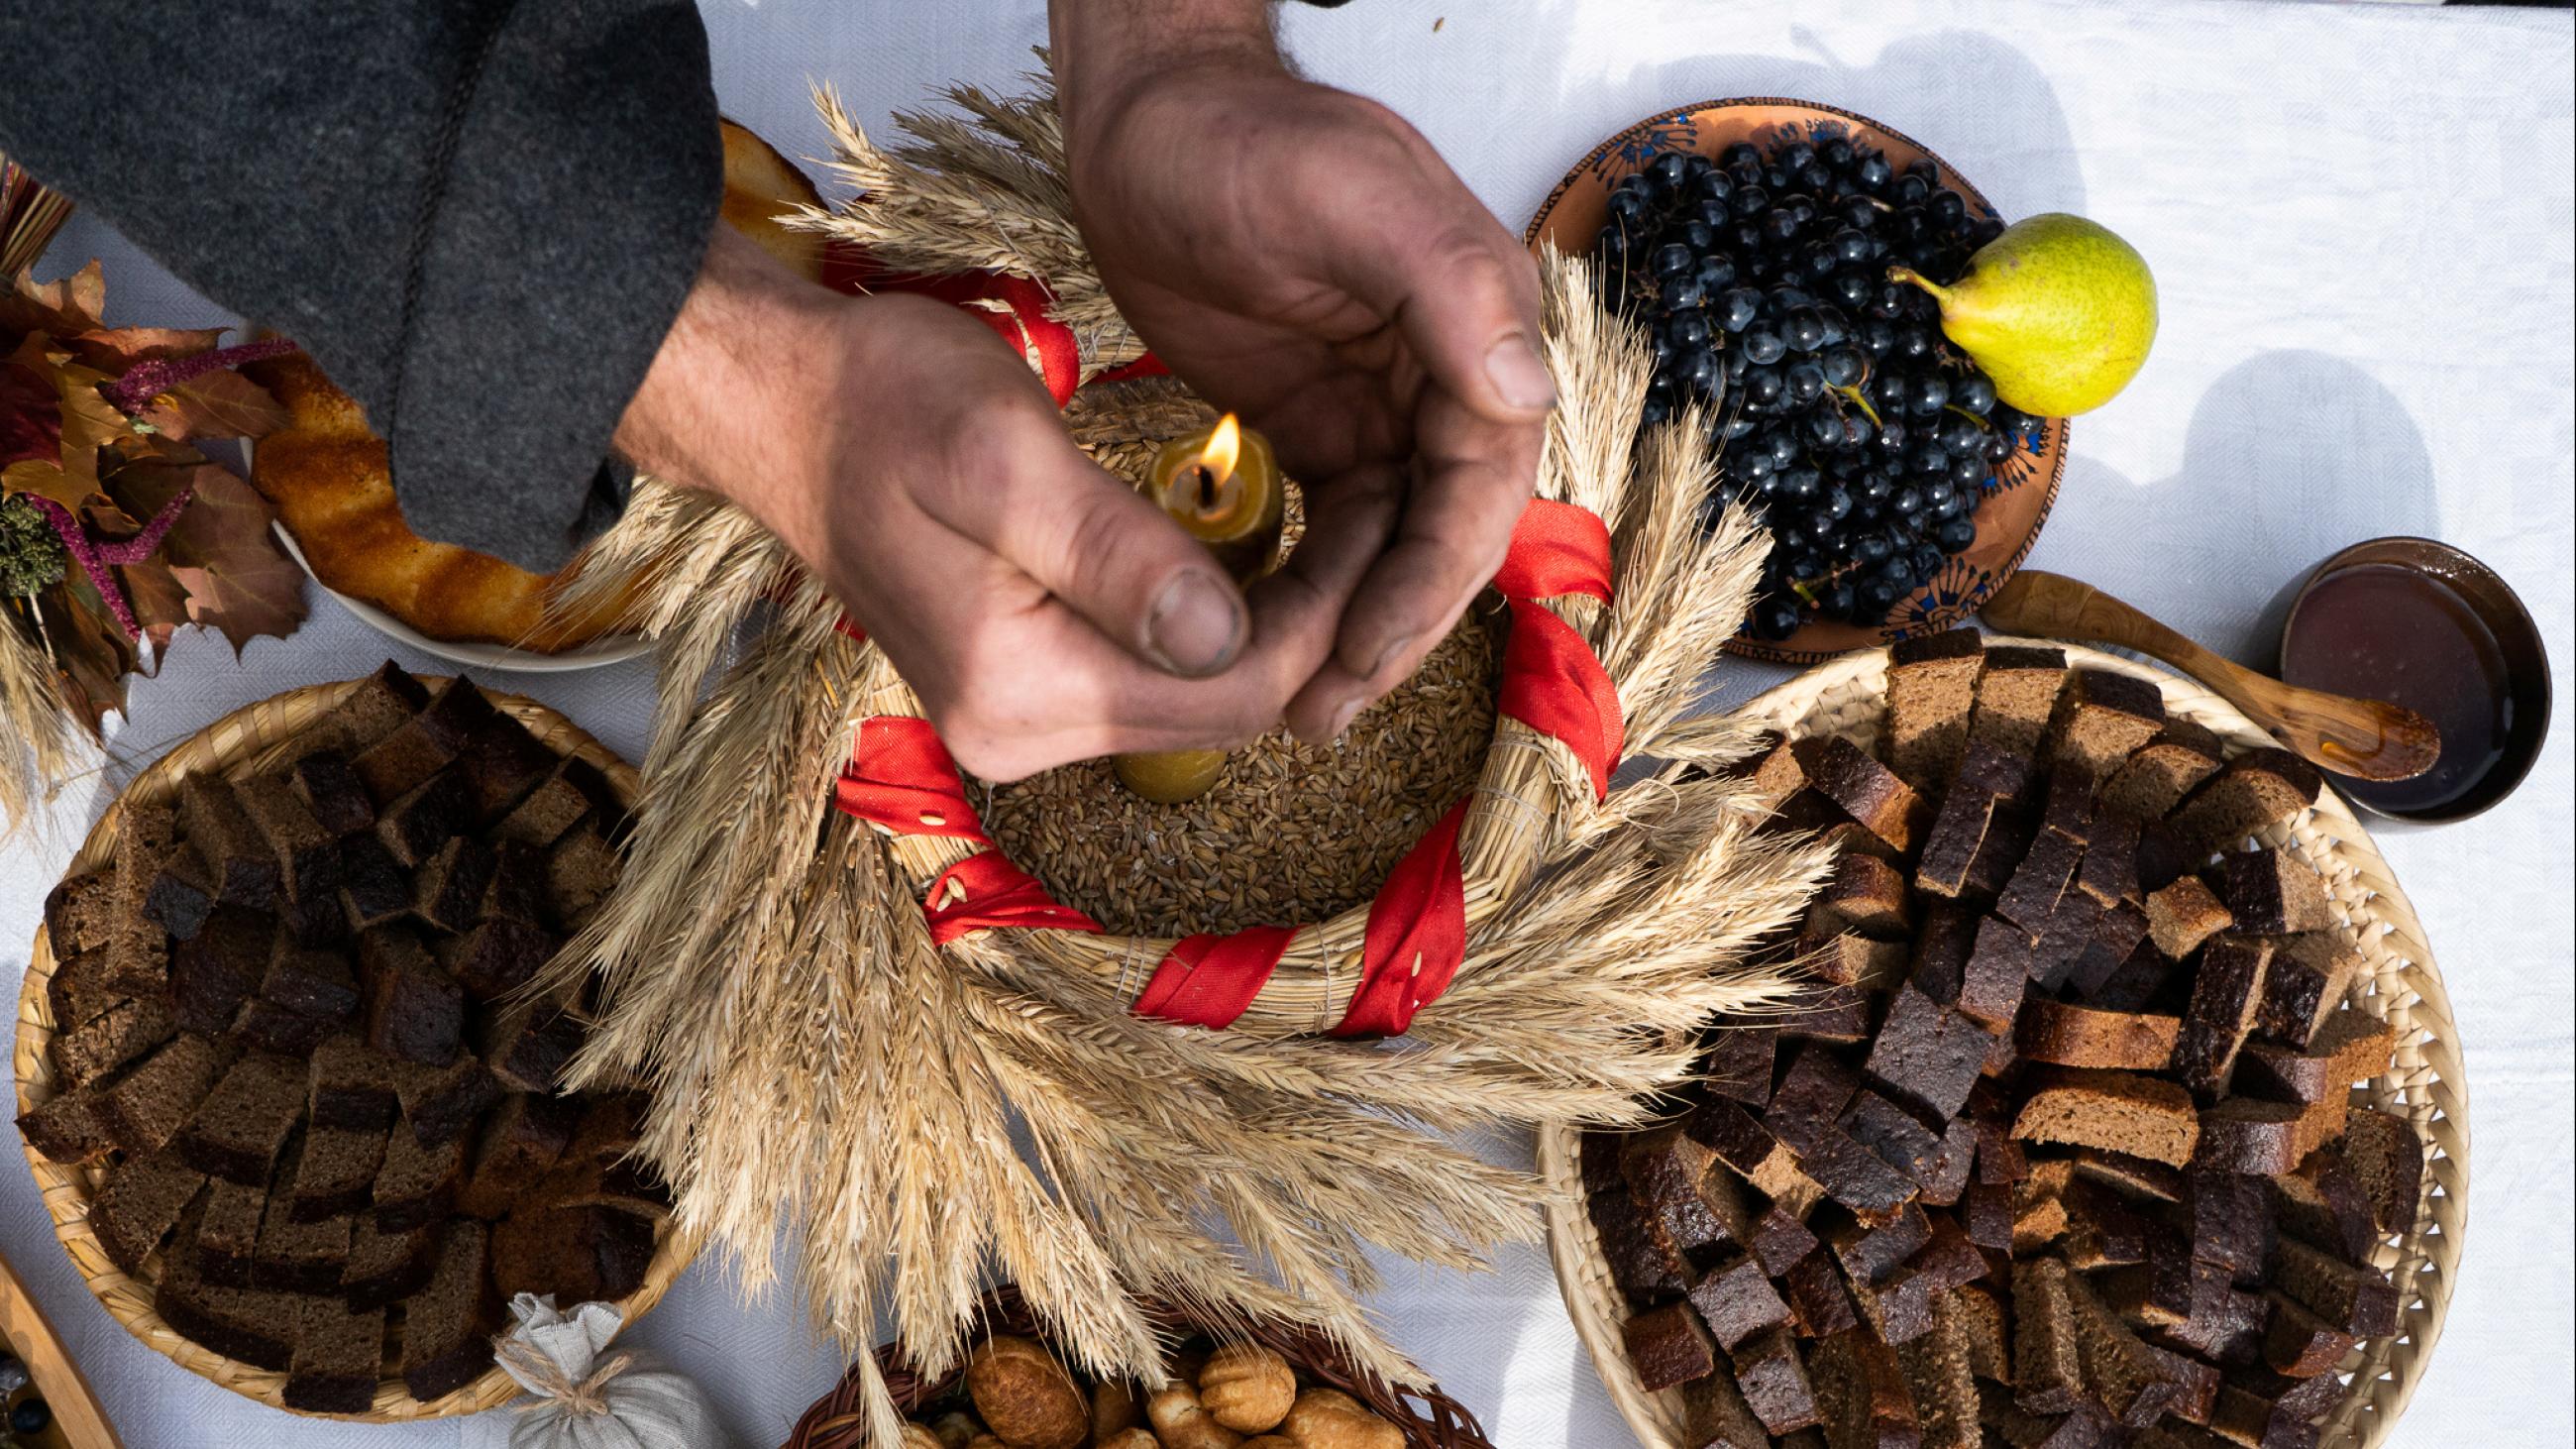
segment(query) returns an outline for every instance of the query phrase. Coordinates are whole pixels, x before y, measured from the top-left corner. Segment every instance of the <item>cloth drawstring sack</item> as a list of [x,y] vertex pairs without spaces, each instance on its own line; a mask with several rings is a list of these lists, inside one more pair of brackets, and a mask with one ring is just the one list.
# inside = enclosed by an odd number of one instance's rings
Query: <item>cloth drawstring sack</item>
[[497,1364],[532,1395],[511,1405],[518,1416],[510,1431],[509,1449],[737,1449],[736,1441],[719,1425],[711,1405],[697,1383],[639,1350],[609,1348],[623,1325],[622,1312],[607,1303],[584,1303],[567,1314],[557,1311],[552,1298],[520,1293],[509,1306],[518,1325],[495,1345]]

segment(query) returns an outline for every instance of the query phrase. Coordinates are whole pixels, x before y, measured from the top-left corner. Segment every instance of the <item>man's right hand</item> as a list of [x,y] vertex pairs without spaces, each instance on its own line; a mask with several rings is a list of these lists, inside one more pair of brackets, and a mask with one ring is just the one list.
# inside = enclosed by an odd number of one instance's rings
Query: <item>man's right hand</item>
[[961,766],[982,778],[1005,782],[1076,760],[1125,751],[1234,746],[1268,729],[1332,652],[1343,610],[1394,524],[1392,516],[1305,546],[1246,596],[1175,522],[1075,449],[1039,380],[987,327],[944,304],[901,294],[848,298],[807,283],[720,225],[700,277],[619,427],[617,445],[643,471],[721,493],[765,523],[821,578],[895,663]]

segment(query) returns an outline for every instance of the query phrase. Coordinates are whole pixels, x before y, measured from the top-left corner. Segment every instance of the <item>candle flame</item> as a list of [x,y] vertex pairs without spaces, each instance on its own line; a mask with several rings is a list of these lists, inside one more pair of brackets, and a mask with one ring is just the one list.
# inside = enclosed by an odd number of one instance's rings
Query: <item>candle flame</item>
[[1241,446],[1241,429],[1236,416],[1229,411],[1219,420],[1199,458],[1199,466],[1208,471],[1210,489],[1220,487],[1231,478],[1240,458]]

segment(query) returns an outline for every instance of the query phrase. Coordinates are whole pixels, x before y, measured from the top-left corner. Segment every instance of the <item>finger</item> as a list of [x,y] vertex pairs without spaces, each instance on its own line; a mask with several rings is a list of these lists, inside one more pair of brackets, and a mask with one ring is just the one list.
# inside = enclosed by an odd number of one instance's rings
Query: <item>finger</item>
[[997,409],[954,462],[943,485],[927,488],[921,504],[931,516],[1019,568],[1120,648],[1171,675],[1199,677],[1221,672],[1237,658],[1249,634],[1250,617],[1240,591],[1208,552],[1161,509],[1083,456],[1064,434],[1053,412],[1013,404]]

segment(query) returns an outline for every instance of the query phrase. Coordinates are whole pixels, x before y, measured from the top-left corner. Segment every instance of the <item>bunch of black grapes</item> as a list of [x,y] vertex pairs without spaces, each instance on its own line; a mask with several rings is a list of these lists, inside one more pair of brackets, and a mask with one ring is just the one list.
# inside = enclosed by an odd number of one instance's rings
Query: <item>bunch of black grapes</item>
[[1719,438],[1726,475],[1775,537],[1748,629],[1776,641],[1815,617],[1873,625],[1975,539],[1974,513],[1993,484],[1995,468],[2038,421],[1998,402],[1991,380],[1941,334],[1937,304],[1922,289],[1888,279],[1899,263],[1943,285],[1958,279],[1972,253],[2002,231],[2001,222],[1973,215],[1927,159],[1898,170],[1879,149],[1840,138],[1782,139],[1765,149],[1739,142],[1715,158],[1662,151],[1614,188],[1596,251],[1605,298],[1648,323],[1657,362],[1645,417],[1660,422],[1697,400]]

